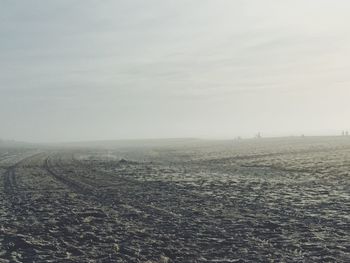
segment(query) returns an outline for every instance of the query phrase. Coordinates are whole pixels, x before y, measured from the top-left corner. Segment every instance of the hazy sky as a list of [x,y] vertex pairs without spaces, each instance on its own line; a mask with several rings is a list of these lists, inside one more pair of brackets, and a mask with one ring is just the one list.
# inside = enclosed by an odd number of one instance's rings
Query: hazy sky
[[251,136],[259,131],[267,135],[286,135],[300,133],[325,133],[350,128],[350,1],[344,0],[274,0],[146,0],[35,0],[1,0],[0,8],[0,138],[34,141],[65,141],[107,139],[172,137],[217,137]]

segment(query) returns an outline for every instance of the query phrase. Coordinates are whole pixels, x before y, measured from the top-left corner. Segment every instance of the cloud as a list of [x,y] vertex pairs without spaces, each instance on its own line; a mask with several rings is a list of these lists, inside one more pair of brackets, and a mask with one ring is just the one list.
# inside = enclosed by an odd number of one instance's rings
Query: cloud
[[[318,115],[326,116],[317,101],[334,104],[347,94],[350,42],[347,11],[350,6],[347,2],[325,0],[267,1],[194,0],[165,1],[161,0],[137,1],[60,0],[47,2],[36,0],[20,1],[2,1],[0,12],[0,33],[2,37],[0,44],[0,118],[13,125],[1,125],[0,132],[4,137],[15,136],[19,139],[40,141],[55,140],[109,139],[125,137],[170,137],[197,136],[188,131],[195,131],[203,135],[234,135],[258,129],[264,124],[265,130],[273,132],[282,126],[308,130],[326,129],[327,121],[319,121],[308,125],[307,118],[298,112],[307,111],[318,120]],[[342,117],[331,123],[341,129],[348,121]],[[151,127],[145,128],[149,119],[154,120]],[[297,102],[300,110],[293,114]],[[329,107],[327,117],[334,111]],[[233,119],[232,123],[225,123],[226,119]],[[344,111],[350,113],[347,106]]]

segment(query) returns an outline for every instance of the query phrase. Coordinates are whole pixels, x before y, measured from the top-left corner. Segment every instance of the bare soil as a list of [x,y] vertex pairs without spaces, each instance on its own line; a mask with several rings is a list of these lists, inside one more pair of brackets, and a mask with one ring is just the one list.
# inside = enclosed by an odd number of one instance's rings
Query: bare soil
[[36,149],[0,149],[0,262],[212,262],[350,262],[350,138],[291,138],[287,139],[268,139],[231,142],[198,142],[185,145],[113,149],[92,148]]

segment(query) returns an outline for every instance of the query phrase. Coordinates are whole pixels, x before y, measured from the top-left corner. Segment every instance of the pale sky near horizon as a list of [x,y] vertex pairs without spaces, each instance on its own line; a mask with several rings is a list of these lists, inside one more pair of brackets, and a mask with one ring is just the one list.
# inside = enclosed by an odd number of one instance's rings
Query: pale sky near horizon
[[39,142],[178,137],[227,138],[238,136],[252,136],[259,131],[266,135],[319,134],[336,132],[350,128],[350,1],[340,0],[241,0],[68,0],[36,1],[2,0],[0,4],[0,138]]

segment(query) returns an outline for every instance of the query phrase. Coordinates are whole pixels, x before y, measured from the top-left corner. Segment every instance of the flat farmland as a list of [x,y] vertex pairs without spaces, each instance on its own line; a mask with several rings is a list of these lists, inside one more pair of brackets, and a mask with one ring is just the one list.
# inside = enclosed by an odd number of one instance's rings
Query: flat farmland
[[213,141],[191,140],[183,142],[126,146],[77,146],[0,149],[0,262],[223,262],[350,262],[350,137],[339,137],[281,138],[232,141]]

